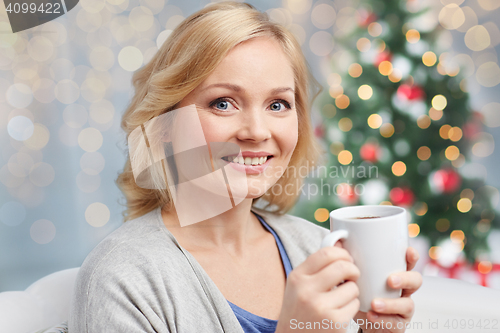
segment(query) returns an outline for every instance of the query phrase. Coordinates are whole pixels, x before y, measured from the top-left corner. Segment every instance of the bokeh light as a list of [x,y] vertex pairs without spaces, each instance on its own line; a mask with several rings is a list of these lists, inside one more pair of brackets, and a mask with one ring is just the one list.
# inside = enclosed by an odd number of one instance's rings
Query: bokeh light
[[24,116],[15,116],[9,121],[7,126],[7,130],[10,136],[15,140],[22,141],[26,140],[32,136],[34,131],[34,125],[32,121],[28,118]]
[[486,104],[481,110],[481,112],[483,116],[483,122],[486,126],[491,127],[499,127],[500,125],[500,103],[494,102],[493,102]]
[[142,66],[143,62],[143,56],[140,50],[133,46],[126,46],[119,52],[118,57],[118,61],[120,66],[127,71],[133,72]]
[[497,63],[492,61],[489,61],[479,66],[476,72],[476,78],[479,84],[485,87],[494,87],[500,83],[500,69]]
[[377,37],[381,35],[383,31],[383,28],[381,24],[377,22],[373,22],[369,24],[367,29],[369,34],[373,37]]
[[382,117],[380,115],[376,114],[373,114],[368,117],[367,122],[370,128],[377,129],[382,125],[383,121]]
[[457,205],[457,209],[462,213],[466,213],[469,212],[472,207],[472,203],[470,199],[468,198],[462,198],[458,201]]
[[361,52],[367,52],[371,47],[371,43],[369,39],[364,37],[363,37],[359,39],[356,44],[357,49]]
[[349,75],[350,75],[354,78],[356,78],[360,76],[362,74],[363,70],[361,65],[357,63],[354,63],[350,65],[348,69]]
[[33,95],[35,99],[42,103],[48,103],[52,102],[55,98],[55,85],[54,81],[46,78],[42,78],[35,81],[33,85]]
[[65,79],[58,82],[55,88],[55,95],[58,101],[64,104],[71,104],[75,102],[79,98],[80,94],[80,89],[78,85],[73,80]]
[[470,28],[465,35],[464,40],[467,47],[473,51],[481,51],[489,47],[491,43],[491,39],[489,34],[485,27],[481,25],[477,25]]
[[367,100],[371,98],[373,94],[373,90],[369,85],[365,84],[363,85],[361,85],[358,89],[358,96],[363,100]]
[[110,217],[110,212],[108,207],[104,204],[99,202],[91,203],[87,208],[85,212],[85,218],[87,222],[92,226],[98,228],[104,226],[109,221]]
[[452,141],[455,142],[459,141],[462,137],[463,132],[462,132],[461,128],[457,127],[453,127],[449,130],[448,134],[448,138]]
[[473,141],[472,152],[475,156],[482,157],[486,157],[490,155],[494,152],[495,144],[494,137],[490,134],[485,132],[481,132],[474,136]]
[[414,207],[415,214],[418,216],[422,216],[426,214],[428,210],[428,205],[424,202],[418,202],[420,203],[416,203]]
[[395,161],[397,162],[394,162],[391,168],[392,171],[395,176],[403,176],[406,172],[406,165],[404,162],[400,161]]
[[383,137],[387,138],[391,137],[394,133],[395,131],[394,126],[390,123],[386,123],[380,126],[380,133]]
[[329,32],[323,31],[318,31],[311,36],[309,43],[310,48],[313,53],[318,56],[326,56],[332,52],[334,46],[333,37]]
[[426,51],[422,57],[422,61],[424,64],[425,65],[429,67],[434,66],[437,61],[437,57],[435,53],[431,51]]
[[431,107],[429,111],[429,118],[430,116],[431,120],[436,121],[441,119],[443,115],[443,111],[441,110],[437,110]]
[[341,119],[340,119],[338,123],[338,126],[341,131],[346,132],[350,131],[352,129],[353,125],[351,118],[345,117]]
[[33,134],[31,137],[24,141],[25,146],[33,150],[39,150],[45,147],[49,141],[50,135],[50,133],[47,127],[42,124],[38,123],[34,124],[34,129]]
[[323,208],[319,208],[315,211],[314,216],[317,222],[326,222],[329,218],[329,212],[327,209]]
[[449,229],[450,225],[450,221],[449,220],[445,218],[440,218],[442,219],[438,219],[436,223],[436,229],[441,232],[445,232]]
[[90,128],[83,129],[78,136],[78,143],[80,147],[84,150],[88,152],[93,152],[98,150],[101,146],[103,142],[103,138],[101,132],[94,128],[88,127]]
[[312,5],[312,0],[283,0],[283,6],[295,14],[302,14],[310,10],[310,9]]
[[431,152],[430,148],[426,146],[421,146],[417,151],[417,156],[420,160],[424,161],[429,159],[431,156]]
[[350,101],[349,97],[343,94],[341,95],[339,95],[335,100],[335,105],[340,109],[345,109],[350,105]]
[[99,124],[104,124],[108,123],[113,120],[115,109],[113,105],[109,100],[102,99],[90,105],[89,112],[90,118]]
[[154,17],[152,11],[148,7],[142,6],[138,6],[133,8],[130,12],[129,17],[129,22],[132,27],[137,31],[141,32],[145,32],[153,26],[154,21]]
[[379,65],[378,67],[379,71],[382,75],[387,76],[391,74],[393,70],[393,66],[391,62],[387,61],[382,61]]
[[87,121],[88,115],[86,110],[84,106],[79,104],[74,103],[69,105],[64,109],[63,114],[63,119],[66,125],[72,128],[81,128]]
[[327,29],[331,27],[334,23],[336,16],[336,12],[334,8],[328,4],[319,4],[314,7],[311,13],[311,18],[312,22],[317,28],[322,29]]
[[415,223],[410,223],[412,224],[408,224],[408,229],[409,237],[412,238],[413,238],[419,235],[420,231],[420,229],[419,225]]
[[478,264],[477,268],[479,272],[479,273],[484,274],[489,274],[492,270],[493,266],[491,262],[487,261],[482,261]]
[[431,103],[432,103],[432,107],[437,110],[443,110],[447,105],[447,98],[442,95],[438,95],[434,96]]
[[461,8],[455,3],[451,3],[442,8],[439,14],[438,18],[441,25],[445,28],[449,30],[457,29],[459,27],[465,22],[465,15]]
[[56,232],[56,228],[54,224],[50,221],[45,219],[36,220],[32,225],[30,229],[30,235],[33,241],[39,244],[46,244],[51,242],[55,238]]
[[430,258],[434,260],[440,259],[439,258],[441,254],[442,248],[438,246],[434,246],[430,248],[428,252]]
[[104,168],[105,164],[105,160],[101,153],[97,152],[87,152],[82,155],[80,162],[80,166],[83,172],[89,175],[96,175],[100,173]]
[[413,44],[418,42],[420,39],[420,35],[419,31],[418,31],[414,29],[411,29],[406,32],[406,38],[408,42]]
[[440,128],[439,133],[442,139],[449,139],[449,136],[448,136],[451,129],[451,126],[447,124],[440,126]]
[[347,165],[351,163],[353,158],[353,157],[351,152],[347,150],[342,150],[342,151],[338,153],[338,159],[339,163],[343,165]]
[[49,60],[52,56],[54,52],[54,46],[50,40],[44,36],[33,36],[29,41],[27,45],[28,54],[29,54],[31,58],[39,62],[43,62]]
[[459,148],[453,145],[450,146],[445,149],[445,156],[448,160],[453,161],[457,159],[459,157],[460,153]]
[[431,120],[429,116],[425,115],[420,115],[417,120],[417,124],[421,129],[425,129],[429,127],[431,123]]
[[28,107],[31,103],[33,99],[33,94],[31,88],[25,84],[21,83],[17,83],[10,86],[7,90],[5,95],[8,103],[12,106],[19,109]]

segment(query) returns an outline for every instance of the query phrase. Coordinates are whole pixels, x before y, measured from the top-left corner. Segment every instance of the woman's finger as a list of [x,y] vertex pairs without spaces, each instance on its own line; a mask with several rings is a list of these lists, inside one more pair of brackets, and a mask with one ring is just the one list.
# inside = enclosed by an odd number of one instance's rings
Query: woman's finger
[[314,287],[314,289],[320,292],[326,292],[330,290],[338,285],[342,282],[347,280],[356,282],[359,277],[360,273],[359,269],[351,262],[344,260],[336,260],[336,261],[325,267],[320,271],[311,277],[311,283]]
[[344,260],[354,262],[348,251],[344,249],[337,246],[331,246],[322,248],[309,256],[305,261],[294,269],[299,273],[309,275],[315,274],[316,273],[333,262],[339,260]]
[[408,247],[407,250],[406,254],[407,268],[408,271],[412,270],[415,266],[417,262],[419,259],[419,255],[417,250],[412,247]]
[[334,309],[341,308],[345,306],[351,302],[351,301],[359,296],[359,290],[355,282],[351,281],[347,281],[349,282],[344,283],[328,292],[320,295],[323,300],[329,307]]
[[397,315],[389,315],[377,313],[370,310],[367,314],[367,318],[369,322],[366,325],[366,329],[373,329],[388,330],[392,332],[396,330],[403,330],[406,328],[408,321],[401,317]]
[[422,275],[418,272],[410,271],[405,272],[395,273],[389,276],[388,280],[388,284],[390,288],[397,289],[403,289],[402,297],[406,297],[410,295],[420,288],[422,284]]
[[386,298],[382,299],[374,299],[371,304],[373,311],[378,314],[399,315],[406,319],[410,319],[412,317],[414,310],[414,303],[412,299],[407,297],[401,297],[403,298],[391,299]]

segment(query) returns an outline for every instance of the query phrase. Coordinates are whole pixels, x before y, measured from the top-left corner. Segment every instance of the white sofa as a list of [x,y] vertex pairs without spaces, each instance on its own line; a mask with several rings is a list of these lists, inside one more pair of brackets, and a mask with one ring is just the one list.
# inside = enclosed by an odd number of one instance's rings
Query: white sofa
[[[412,322],[413,327],[407,329],[407,333],[439,333],[443,332],[464,333],[493,333],[500,332],[500,290],[483,287],[462,281],[444,278],[424,276],[422,286],[412,297],[415,303],[415,312]],[[73,268],[51,274],[35,282],[24,291],[12,291],[0,293],[0,332],[17,333],[26,333],[50,327],[67,320],[69,312],[69,307],[76,277],[79,268]],[[474,321],[474,328],[460,329],[461,320]],[[497,320],[496,330],[493,326],[493,320]],[[482,328],[477,327],[477,323],[482,324]],[[490,327],[486,328],[487,321]]]
[[23,333],[32,332],[57,325],[68,319],[70,302],[74,287],[75,281],[79,268],[73,268],[56,272],[42,278],[35,282],[24,291],[9,291],[0,293],[0,333]]

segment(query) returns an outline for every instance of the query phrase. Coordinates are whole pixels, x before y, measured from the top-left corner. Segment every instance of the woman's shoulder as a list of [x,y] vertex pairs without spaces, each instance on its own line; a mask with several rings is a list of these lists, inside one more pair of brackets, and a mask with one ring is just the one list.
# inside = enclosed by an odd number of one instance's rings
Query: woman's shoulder
[[108,235],[90,252],[84,261],[80,269],[79,276],[83,278],[90,278],[96,275],[108,276],[113,275],[119,270],[126,269],[129,275],[135,270],[153,266],[146,263],[154,264],[155,261],[162,260],[167,256],[171,262],[181,254],[179,250],[164,227],[160,222],[157,209],[142,216],[126,222]]

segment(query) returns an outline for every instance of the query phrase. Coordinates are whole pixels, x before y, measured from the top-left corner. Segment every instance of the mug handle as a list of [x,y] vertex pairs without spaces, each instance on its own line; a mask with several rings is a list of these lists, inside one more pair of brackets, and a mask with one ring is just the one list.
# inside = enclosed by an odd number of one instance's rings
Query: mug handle
[[337,241],[341,239],[346,239],[350,233],[346,230],[338,230],[333,232],[332,232],[325,237],[322,242],[321,247],[321,248],[329,246],[334,246]]

